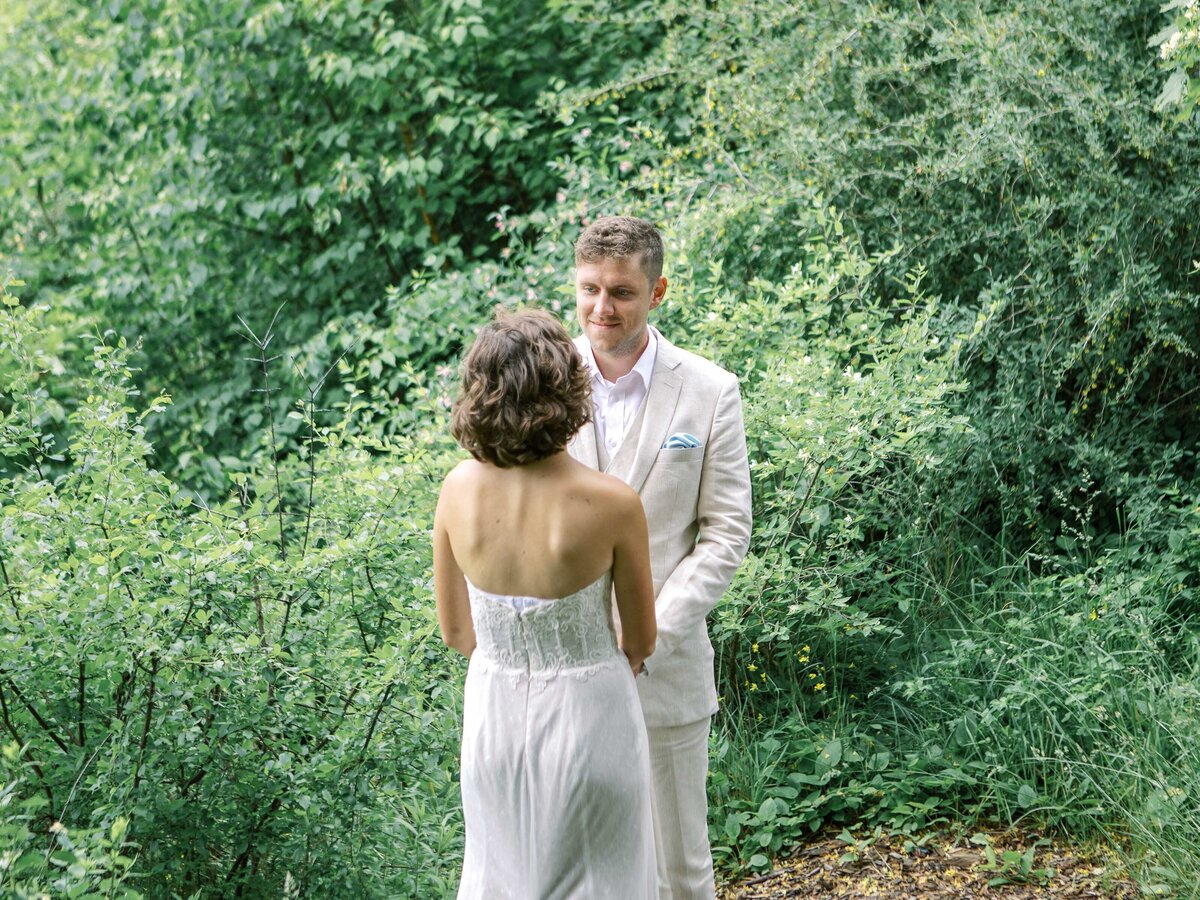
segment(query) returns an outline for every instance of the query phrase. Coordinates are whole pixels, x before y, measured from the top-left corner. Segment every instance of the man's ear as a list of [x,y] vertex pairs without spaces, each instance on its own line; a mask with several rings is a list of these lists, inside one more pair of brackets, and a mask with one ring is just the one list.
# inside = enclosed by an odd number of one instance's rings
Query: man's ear
[[652,289],[652,297],[648,308],[655,309],[660,305],[664,298],[668,283],[667,278],[660,275]]

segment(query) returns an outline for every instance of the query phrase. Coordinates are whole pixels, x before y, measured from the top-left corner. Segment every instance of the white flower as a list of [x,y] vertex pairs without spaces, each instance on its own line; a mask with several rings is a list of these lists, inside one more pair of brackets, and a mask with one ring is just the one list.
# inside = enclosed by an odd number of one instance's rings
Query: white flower
[[1166,60],[1177,50],[1182,40],[1183,36],[1182,32],[1177,31],[1160,47],[1160,55],[1162,59]]

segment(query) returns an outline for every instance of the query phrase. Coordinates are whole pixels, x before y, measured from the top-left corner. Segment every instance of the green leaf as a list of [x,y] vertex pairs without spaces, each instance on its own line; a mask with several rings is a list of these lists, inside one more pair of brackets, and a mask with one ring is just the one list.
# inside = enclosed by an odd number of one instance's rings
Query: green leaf
[[1162,110],[1177,103],[1181,100],[1189,81],[1189,75],[1182,69],[1177,67],[1166,82],[1155,102],[1155,109]]
[[841,739],[836,738],[827,742],[818,754],[816,764],[818,772],[827,771],[837,766],[840,762],[842,758],[842,743]]
[[1024,784],[1019,788],[1017,799],[1019,805],[1026,808],[1031,807],[1037,803],[1038,799],[1037,793],[1029,784]]

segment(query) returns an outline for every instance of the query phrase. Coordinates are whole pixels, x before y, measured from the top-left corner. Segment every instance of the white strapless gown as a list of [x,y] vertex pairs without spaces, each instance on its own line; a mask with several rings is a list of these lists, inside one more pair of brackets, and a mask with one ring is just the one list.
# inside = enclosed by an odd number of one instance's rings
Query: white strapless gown
[[458,897],[524,900],[652,900],[657,897],[647,738],[633,675],[616,642],[611,613],[611,572],[586,587],[560,600],[495,595],[468,584],[477,644],[466,677],[461,765],[461,789],[466,829],[465,857]]

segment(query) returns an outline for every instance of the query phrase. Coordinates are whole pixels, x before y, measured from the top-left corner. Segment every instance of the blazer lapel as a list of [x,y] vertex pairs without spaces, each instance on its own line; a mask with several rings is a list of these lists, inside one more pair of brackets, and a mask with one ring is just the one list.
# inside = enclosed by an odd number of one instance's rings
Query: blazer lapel
[[682,387],[682,378],[678,370],[681,361],[675,347],[658,335],[659,344],[657,357],[649,391],[645,401],[644,419],[638,439],[636,455],[626,483],[640,493],[651,467],[669,432]]
[[[600,470],[598,455],[596,447],[596,436],[593,423],[589,419],[569,441],[567,449],[571,457],[595,470]],[[573,339],[578,352],[585,357],[588,351],[587,339],[585,335],[581,335]]]
[[571,439],[568,444],[568,452],[571,457],[593,469],[600,470],[594,424],[589,419]]

